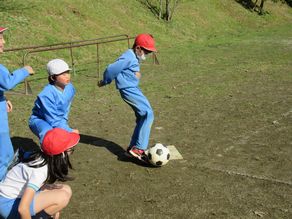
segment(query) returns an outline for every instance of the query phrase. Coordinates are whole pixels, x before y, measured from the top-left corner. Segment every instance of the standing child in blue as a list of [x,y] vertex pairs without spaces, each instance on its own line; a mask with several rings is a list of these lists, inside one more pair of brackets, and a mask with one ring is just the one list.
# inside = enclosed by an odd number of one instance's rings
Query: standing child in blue
[[[15,71],[11,75],[6,67],[0,64],[0,182],[5,175],[8,165],[12,161],[14,152],[9,133],[8,116],[7,112],[12,112],[12,105],[10,101],[5,98],[4,92],[13,88],[19,83],[23,81],[27,76],[34,74],[33,70],[30,66],[26,66]],[[5,40],[4,39],[3,33],[7,28],[0,27],[0,53],[3,53],[4,49]]]
[[148,160],[145,151],[148,147],[151,128],[154,118],[153,110],[149,102],[142,92],[139,87],[139,83],[141,75],[140,72],[140,62],[146,59],[146,55],[156,51],[154,38],[149,34],[139,34],[135,39],[133,47],[125,52],[113,63],[107,67],[104,73],[103,80],[100,81],[98,85],[100,87],[109,84],[114,80],[122,98],[134,111],[136,118],[136,125],[129,145],[127,151],[128,154],[143,161]]
[[37,97],[29,121],[29,126],[33,133],[40,139],[41,144],[47,131],[57,127],[64,129],[70,132],[80,133],[77,129],[73,129],[68,126],[68,116],[73,98],[75,94],[75,89],[70,80],[70,75],[69,71],[71,70],[66,62],[61,59],[54,59],[49,61],[47,65],[48,79],[49,82]]
[[33,218],[53,218],[58,219],[60,215],[60,211],[67,206],[70,200],[72,193],[70,186],[63,184],[55,184],[56,181],[63,182],[73,179],[67,175],[72,167],[70,162],[69,155],[73,153],[74,147],[79,142],[80,138],[79,134],[70,132],[59,128],[54,128],[45,135],[41,149],[31,152],[27,155],[20,157],[20,162],[10,169],[1,183],[0,181],[0,218],[6,219],[7,218],[15,219],[24,218],[30,218],[34,216]]

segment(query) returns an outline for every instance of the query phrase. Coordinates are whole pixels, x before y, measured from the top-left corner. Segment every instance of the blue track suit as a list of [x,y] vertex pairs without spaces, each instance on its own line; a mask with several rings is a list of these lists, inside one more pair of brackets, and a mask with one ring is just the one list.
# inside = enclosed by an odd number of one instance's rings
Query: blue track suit
[[29,120],[29,126],[33,133],[40,139],[40,143],[42,143],[44,136],[46,132],[56,127],[64,129],[70,132],[74,131],[68,125],[68,116],[73,98],[75,94],[75,87],[70,83],[64,87],[66,88],[62,91],[61,91],[53,85],[49,84],[45,86],[45,87],[42,91],[37,97],[35,104],[32,110],[32,114]]
[[9,133],[8,118],[7,110],[6,105],[6,101],[4,95],[4,91],[10,90],[23,80],[28,76],[29,76],[29,72],[24,68],[19,69],[15,71],[11,74],[10,73],[4,66],[0,64],[0,181],[2,180],[5,175],[7,171],[7,168],[13,157],[14,153],[13,147],[11,141]]
[[150,133],[152,124],[154,119],[153,111],[149,102],[142,92],[139,87],[139,78],[136,77],[135,73],[140,71],[140,66],[139,61],[133,50],[129,49],[124,53],[113,63],[109,65],[105,71],[103,80],[104,84],[110,84],[112,80],[115,80],[116,86],[120,93],[122,98],[125,102],[131,106],[135,113],[136,119],[136,124],[129,147],[135,146],[141,149],[146,150],[148,146]]

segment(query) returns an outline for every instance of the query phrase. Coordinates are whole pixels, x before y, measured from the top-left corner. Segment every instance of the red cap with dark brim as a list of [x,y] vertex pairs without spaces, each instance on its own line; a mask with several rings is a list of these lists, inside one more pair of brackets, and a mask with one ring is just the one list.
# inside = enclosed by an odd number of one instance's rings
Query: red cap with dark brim
[[150,34],[140,34],[136,36],[135,41],[135,45],[138,46],[139,46],[145,49],[150,51],[155,52],[157,51],[155,47],[155,42],[153,36]]
[[0,33],[4,32],[4,31],[8,29],[4,27],[0,27]]
[[44,153],[48,155],[57,155],[77,145],[80,139],[80,135],[76,133],[66,131],[66,130],[59,128],[54,128],[47,132],[44,138],[42,143],[41,148]]

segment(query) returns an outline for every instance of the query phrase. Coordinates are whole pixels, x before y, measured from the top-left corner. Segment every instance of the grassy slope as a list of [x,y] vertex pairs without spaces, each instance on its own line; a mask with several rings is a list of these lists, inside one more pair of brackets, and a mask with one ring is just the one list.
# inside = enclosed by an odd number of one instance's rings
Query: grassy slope
[[[266,2],[266,8],[271,14],[264,16],[259,16],[246,10],[235,1],[225,0],[218,1],[210,0],[199,0],[193,1],[185,0],[178,6],[173,21],[169,23],[157,20],[150,11],[138,1],[103,0],[93,1],[74,0],[30,1],[13,0],[15,1],[2,1],[0,16],[1,24],[10,28],[6,33],[6,48],[19,47],[34,45],[45,45],[55,43],[89,39],[120,34],[128,34],[132,37],[141,32],[148,32],[154,34],[160,52],[170,47],[179,49],[181,43],[188,41],[196,44],[200,43],[225,41],[238,36],[250,34],[264,29],[287,24],[292,21],[291,9],[285,5]],[[69,61],[68,51],[58,51],[58,52],[38,54],[40,58],[29,59],[29,64],[33,65],[38,72],[42,70],[48,60],[57,56],[62,57]],[[125,49],[125,44],[108,44],[99,51],[104,55],[112,57],[103,61],[102,68],[122,51]],[[84,49],[77,49],[74,53],[78,63],[95,62],[95,48],[84,47]],[[21,65],[22,52],[17,53],[8,53],[1,57],[2,63],[8,65],[11,69]]]
[[149,32],[154,34],[157,38],[158,46],[165,46],[173,43],[174,38],[179,42],[187,40],[200,40],[222,34],[239,34],[247,30],[256,29],[260,27],[268,27],[290,22],[292,18],[291,9],[285,6],[279,4],[267,3],[266,7],[270,14],[266,16],[261,17],[244,9],[243,7],[234,1],[226,0],[217,1],[209,0],[185,1],[178,6],[173,22],[169,24],[162,21],[158,21],[151,13],[148,9],[143,6],[137,1],[102,0],[96,1],[71,0],[59,1],[55,0],[49,1],[17,1],[2,2],[6,8],[14,8],[14,10],[7,10],[0,12],[1,25],[10,27],[10,35],[7,47],[17,47],[34,44],[38,45],[75,40],[86,39],[124,33],[132,35],[142,32]]

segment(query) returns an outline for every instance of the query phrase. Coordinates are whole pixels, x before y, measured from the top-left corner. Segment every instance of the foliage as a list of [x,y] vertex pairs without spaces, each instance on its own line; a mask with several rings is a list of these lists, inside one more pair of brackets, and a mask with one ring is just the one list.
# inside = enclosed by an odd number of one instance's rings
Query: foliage
[[[239,3],[243,5],[243,6],[251,11],[255,11],[256,12],[260,15],[264,15],[264,14],[268,13],[268,12],[264,10],[264,5],[267,0],[236,0]],[[285,1],[288,5],[292,6],[292,0],[270,0],[273,2],[280,2],[285,3]]]
[[274,2],[279,2],[286,3],[290,6],[292,6],[292,0],[271,0]]

